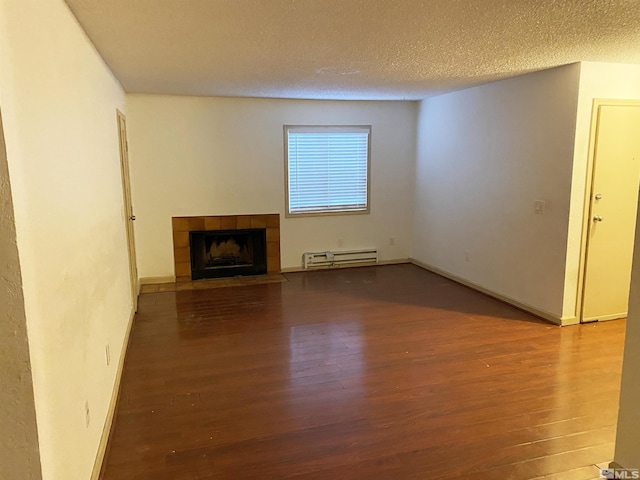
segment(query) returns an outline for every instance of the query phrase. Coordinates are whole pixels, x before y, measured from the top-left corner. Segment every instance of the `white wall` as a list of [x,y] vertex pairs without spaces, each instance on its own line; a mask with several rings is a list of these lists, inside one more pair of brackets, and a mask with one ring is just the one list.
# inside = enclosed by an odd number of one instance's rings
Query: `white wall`
[[[130,315],[130,299],[115,108],[124,109],[124,92],[102,61],[62,0],[9,0],[0,2],[0,97],[15,216],[17,244],[20,257],[43,478],[50,480],[86,479],[90,477],[111,396],[123,339]],[[112,366],[106,367],[105,346],[111,344]],[[85,428],[85,401],[90,406],[90,426]]]
[[41,473],[34,400],[21,275],[16,241],[14,211],[12,201],[2,123],[0,116],[0,387],[0,479],[41,479]]
[[572,179],[571,208],[569,220],[569,226],[563,315],[573,317],[576,313],[577,291],[579,280],[579,268],[585,195],[587,182],[587,170],[593,102],[594,98],[609,99],[640,99],[640,66],[619,64],[586,62],[581,63],[574,156]]
[[[382,260],[407,258],[410,250],[412,175],[415,152],[415,102],[348,102],[127,95],[127,104],[133,200],[136,217],[136,239],[140,277],[172,276],[174,272],[171,227],[171,216],[281,213],[281,247],[283,268],[300,267],[302,252],[378,246]],[[371,214],[304,218],[284,218],[285,198],[283,124],[372,124],[371,169]],[[395,237],[395,246],[389,245],[389,237]]]
[[626,468],[640,468],[640,410],[638,406],[640,402],[640,207],[639,205],[636,227],[635,245],[632,272],[629,309],[627,321],[624,352],[619,413],[618,418],[615,454],[614,458],[616,463]]
[[[586,176],[592,114],[593,98],[624,99],[640,99],[640,66],[583,62],[581,66],[581,72],[575,146],[575,154],[573,174],[572,208],[569,226],[569,246],[567,260],[567,275],[565,291],[565,307],[567,311],[575,310],[580,252],[580,244],[585,193],[587,182]],[[637,221],[628,319],[627,324],[615,458],[616,463],[628,468],[640,468],[640,428],[640,414],[638,408],[640,401],[640,313],[640,221]]]
[[[530,308],[556,321],[562,316],[563,296],[576,112],[578,96],[579,65],[568,66],[531,74],[428,99],[421,103],[418,122],[418,138],[414,216],[413,257],[419,261]],[[534,214],[535,200],[546,201],[546,214]]]

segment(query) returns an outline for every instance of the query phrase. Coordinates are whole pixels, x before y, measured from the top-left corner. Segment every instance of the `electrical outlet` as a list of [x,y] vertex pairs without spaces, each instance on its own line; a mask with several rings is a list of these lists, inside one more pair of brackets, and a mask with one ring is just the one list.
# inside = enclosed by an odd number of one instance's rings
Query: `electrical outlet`
[[108,367],[110,364],[110,348],[109,344],[106,344],[105,348],[106,364]]
[[343,245],[343,239],[338,239],[337,241],[338,247],[342,247]]
[[471,253],[468,249],[466,252],[465,250],[465,260],[466,262],[470,262],[471,260]]
[[90,412],[88,400],[85,403],[85,420],[86,428],[88,428],[90,424]]
[[546,204],[545,206],[545,201],[541,200],[536,200],[534,203],[534,210],[536,214],[544,214],[545,212]]
[[390,237],[389,240],[389,244],[390,246],[394,246],[395,244],[395,239],[394,237]]

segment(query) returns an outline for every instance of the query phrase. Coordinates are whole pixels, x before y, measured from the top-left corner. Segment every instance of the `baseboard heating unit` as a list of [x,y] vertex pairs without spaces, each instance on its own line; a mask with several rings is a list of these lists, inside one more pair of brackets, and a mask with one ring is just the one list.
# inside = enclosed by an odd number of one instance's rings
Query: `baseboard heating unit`
[[377,249],[359,249],[361,250],[339,251],[313,252],[307,252],[303,254],[303,267],[306,269],[316,267],[330,267],[361,263],[378,263],[378,254]]

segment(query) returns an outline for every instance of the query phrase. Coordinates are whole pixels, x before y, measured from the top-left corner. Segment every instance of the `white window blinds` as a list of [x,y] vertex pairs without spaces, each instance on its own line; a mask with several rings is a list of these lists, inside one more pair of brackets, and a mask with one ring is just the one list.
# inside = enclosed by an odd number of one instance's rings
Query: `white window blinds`
[[287,156],[288,214],[299,214],[343,212],[368,212],[368,180],[370,127],[285,127]]

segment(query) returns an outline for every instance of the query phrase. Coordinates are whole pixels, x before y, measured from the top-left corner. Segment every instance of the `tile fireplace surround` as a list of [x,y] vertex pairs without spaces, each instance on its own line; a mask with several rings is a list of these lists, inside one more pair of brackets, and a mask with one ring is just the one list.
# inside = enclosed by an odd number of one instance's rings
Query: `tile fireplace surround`
[[191,282],[191,255],[189,241],[189,231],[237,230],[253,228],[265,228],[267,244],[267,274],[276,274],[280,272],[280,241],[279,214],[260,214],[257,215],[196,216],[186,217],[172,217],[172,223],[174,254],[174,262],[176,282]]

